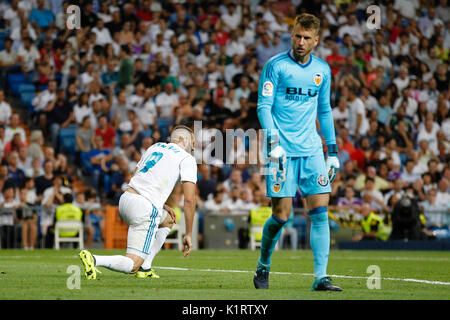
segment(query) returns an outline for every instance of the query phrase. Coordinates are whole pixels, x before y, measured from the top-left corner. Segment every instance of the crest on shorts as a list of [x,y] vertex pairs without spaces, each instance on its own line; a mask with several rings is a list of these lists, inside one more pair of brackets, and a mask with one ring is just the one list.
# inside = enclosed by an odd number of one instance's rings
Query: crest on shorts
[[273,190],[276,194],[277,193],[279,192],[281,188],[281,184],[277,182],[277,184],[276,182],[273,186]]
[[264,96],[273,96],[273,86],[272,82],[268,81],[267,81],[263,83],[262,94]]
[[327,176],[323,175],[319,175],[317,179],[317,183],[321,186],[324,187],[328,185],[328,181],[329,181]]
[[318,86],[321,84],[323,77],[321,73],[315,73],[314,78],[313,77],[315,85]]

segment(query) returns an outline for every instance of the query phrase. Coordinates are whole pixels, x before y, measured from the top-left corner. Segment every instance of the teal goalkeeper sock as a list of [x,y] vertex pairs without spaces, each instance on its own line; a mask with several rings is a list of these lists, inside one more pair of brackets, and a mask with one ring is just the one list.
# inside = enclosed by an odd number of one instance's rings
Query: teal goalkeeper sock
[[323,206],[310,210],[309,214],[311,219],[310,242],[311,247],[313,252],[314,262],[314,276],[319,279],[326,276],[326,272],[328,261],[330,242],[330,233],[328,221],[327,207]]
[[266,221],[264,225],[261,243],[260,256],[257,267],[259,269],[264,269],[270,271],[271,260],[271,256],[276,244],[280,237],[282,228],[285,225],[286,221],[280,219],[273,215]]

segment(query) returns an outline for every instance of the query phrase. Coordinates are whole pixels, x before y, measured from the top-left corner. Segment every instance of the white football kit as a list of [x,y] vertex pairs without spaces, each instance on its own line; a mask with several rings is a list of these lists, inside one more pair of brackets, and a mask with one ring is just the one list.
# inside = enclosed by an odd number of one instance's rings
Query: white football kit
[[137,165],[135,174],[130,181],[129,186],[139,193],[124,192],[120,198],[119,205],[120,217],[129,224],[127,240],[127,253],[134,254],[139,256],[145,259],[150,249],[160,223],[164,219],[167,214],[163,207],[174,188],[179,181],[197,183],[197,165],[194,157],[176,144],[172,143],[156,143],[145,151]]

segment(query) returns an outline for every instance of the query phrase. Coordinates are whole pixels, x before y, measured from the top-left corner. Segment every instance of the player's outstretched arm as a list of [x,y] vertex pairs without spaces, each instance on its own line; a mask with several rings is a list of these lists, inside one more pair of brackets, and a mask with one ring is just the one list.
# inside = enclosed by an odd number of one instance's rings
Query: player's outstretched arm
[[336,141],[334,123],[332,111],[330,103],[331,74],[331,73],[329,67],[324,77],[324,82],[321,88],[319,93],[318,106],[318,118],[320,125],[321,130],[328,148],[328,156],[326,161],[329,178],[330,182],[333,182],[336,176],[338,170],[340,166],[338,156],[338,151]]
[[192,228],[194,217],[196,204],[195,203],[196,185],[192,182],[186,181],[183,182],[184,204],[185,223],[186,227],[186,233],[183,239],[183,246],[182,250],[184,253],[184,257],[187,257],[190,253],[192,249]]

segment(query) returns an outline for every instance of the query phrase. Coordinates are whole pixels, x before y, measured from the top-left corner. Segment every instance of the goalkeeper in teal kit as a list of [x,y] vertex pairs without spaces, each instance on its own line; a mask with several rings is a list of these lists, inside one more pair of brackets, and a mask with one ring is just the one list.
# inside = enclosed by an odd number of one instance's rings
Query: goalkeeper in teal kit
[[[271,255],[278,240],[283,226],[288,219],[292,206],[292,198],[296,196],[297,186],[307,204],[311,221],[310,242],[314,258],[314,275],[313,290],[341,291],[342,289],[332,284],[330,279],[326,275],[330,242],[330,235],[327,210],[331,189],[330,184],[334,179],[339,166],[332,113],[330,103],[330,93],[331,73],[327,63],[311,54],[311,50],[318,44],[320,22],[314,15],[302,14],[297,16],[291,37],[292,49],[271,58],[265,65],[260,78],[257,110],[260,123],[265,132],[268,159],[272,160],[266,163],[266,178],[267,196],[271,197],[273,214],[264,224],[260,256],[254,278],[254,286],[259,289],[267,289],[269,284],[269,275],[271,263]],[[328,156],[325,162],[321,138],[317,132],[316,121],[317,118],[328,149]]]

